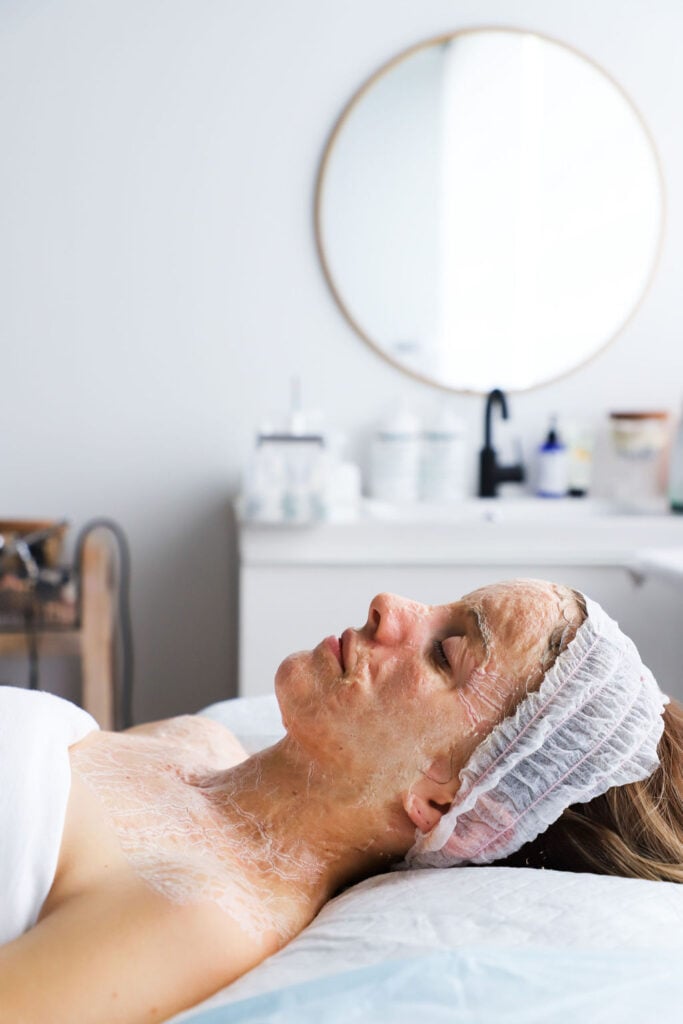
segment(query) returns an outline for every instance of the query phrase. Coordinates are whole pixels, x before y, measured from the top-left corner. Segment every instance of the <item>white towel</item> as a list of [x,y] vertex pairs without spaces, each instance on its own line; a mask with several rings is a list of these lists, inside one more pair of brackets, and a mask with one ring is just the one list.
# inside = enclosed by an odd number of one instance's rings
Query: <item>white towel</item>
[[31,691],[0,685],[0,893],[0,945],[17,937],[34,925],[54,880],[63,832],[71,781],[68,748],[99,726],[88,713],[68,701],[41,691]]

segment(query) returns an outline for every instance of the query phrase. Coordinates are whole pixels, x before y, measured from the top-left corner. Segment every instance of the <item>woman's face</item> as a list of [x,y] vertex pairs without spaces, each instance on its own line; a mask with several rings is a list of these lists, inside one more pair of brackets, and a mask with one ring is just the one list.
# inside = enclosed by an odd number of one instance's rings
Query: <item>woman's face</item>
[[563,625],[578,625],[576,604],[565,587],[538,580],[514,580],[482,588],[449,605],[429,606],[390,594],[380,594],[371,602],[366,623],[359,629],[347,629],[339,640],[329,637],[313,650],[292,655],[281,664],[276,675],[276,691],[286,729],[312,761],[356,786],[360,797],[400,791],[426,773],[453,782],[477,745],[542,678],[551,633]]

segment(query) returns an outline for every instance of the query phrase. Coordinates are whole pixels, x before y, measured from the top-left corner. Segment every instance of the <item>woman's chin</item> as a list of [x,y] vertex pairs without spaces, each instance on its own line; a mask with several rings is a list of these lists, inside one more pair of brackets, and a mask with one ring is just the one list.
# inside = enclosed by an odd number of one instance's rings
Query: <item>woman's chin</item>
[[282,713],[292,703],[300,700],[310,694],[312,678],[311,652],[297,652],[285,658],[279,666],[276,672],[274,682],[275,694]]

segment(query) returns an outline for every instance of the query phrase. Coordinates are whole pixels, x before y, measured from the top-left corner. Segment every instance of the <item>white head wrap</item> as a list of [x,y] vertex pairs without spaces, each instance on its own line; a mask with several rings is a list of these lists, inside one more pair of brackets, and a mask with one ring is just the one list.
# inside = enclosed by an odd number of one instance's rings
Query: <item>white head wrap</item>
[[405,858],[407,867],[447,867],[465,864],[486,864],[511,855],[548,828],[570,804],[587,802],[611,788],[647,778],[659,764],[657,746],[663,731],[662,711],[669,698],[661,692],[653,676],[641,660],[635,645],[597,603],[586,598],[587,618],[544,677],[539,689],[526,695],[514,713],[498,724],[476,749],[460,773],[460,787],[448,812],[428,834],[416,833],[416,841]]

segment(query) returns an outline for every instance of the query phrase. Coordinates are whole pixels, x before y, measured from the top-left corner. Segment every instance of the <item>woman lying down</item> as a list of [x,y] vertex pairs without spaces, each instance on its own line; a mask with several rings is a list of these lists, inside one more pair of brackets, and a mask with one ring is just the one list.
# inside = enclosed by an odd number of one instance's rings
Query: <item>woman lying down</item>
[[0,1019],[18,1024],[110,1024],[161,1021],[236,979],[299,933],[340,888],[389,868],[501,863],[681,881],[683,877],[683,708],[665,697],[629,640],[598,604],[563,586],[536,580],[514,580],[480,589],[449,605],[427,606],[383,593],[371,602],[366,624],[285,659],[276,674],[276,691],[287,735],[278,744],[249,758],[225,727],[202,717],[185,716],[116,733],[102,732],[85,712],[53,696],[0,688],[3,792],[0,807],[0,861],[4,891],[0,909]]

